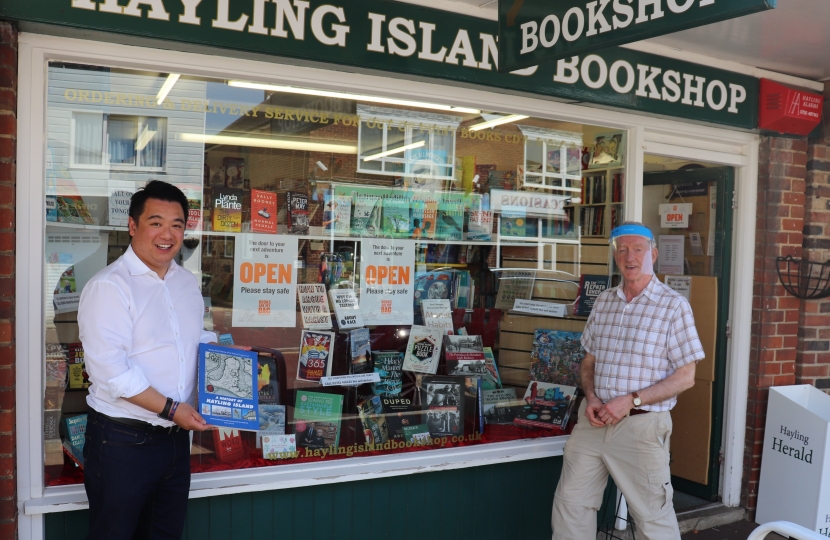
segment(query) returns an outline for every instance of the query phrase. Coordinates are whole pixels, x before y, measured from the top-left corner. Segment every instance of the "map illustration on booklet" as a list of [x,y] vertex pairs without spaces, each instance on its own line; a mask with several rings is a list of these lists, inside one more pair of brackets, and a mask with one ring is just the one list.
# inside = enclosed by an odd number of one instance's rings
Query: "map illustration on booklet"
[[198,409],[208,424],[219,427],[234,428],[255,431],[259,429],[257,379],[257,353],[215,345],[201,344],[199,348],[199,364]]

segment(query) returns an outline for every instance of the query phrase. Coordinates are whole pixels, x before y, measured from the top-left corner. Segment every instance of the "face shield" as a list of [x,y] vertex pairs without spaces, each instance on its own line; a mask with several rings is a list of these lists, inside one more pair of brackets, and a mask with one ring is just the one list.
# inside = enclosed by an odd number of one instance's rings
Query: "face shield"
[[636,224],[626,224],[615,228],[611,231],[610,240],[610,246],[612,250],[612,255],[618,255],[620,247],[624,244],[628,247],[632,247],[629,241],[622,241],[634,238],[640,238],[645,240],[645,249],[643,255],[641,266],[641,273],[645,275],[654,275],[654,271],[652,259],[652,249],[654,241],[654,236],[650,229],[642,225]]

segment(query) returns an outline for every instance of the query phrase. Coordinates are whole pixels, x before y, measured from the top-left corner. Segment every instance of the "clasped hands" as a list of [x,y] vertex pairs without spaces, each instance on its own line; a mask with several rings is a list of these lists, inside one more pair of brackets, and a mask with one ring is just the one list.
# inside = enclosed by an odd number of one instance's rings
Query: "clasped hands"
[[586,398],[588,403],[585,414],[590,424],[595,427],[602,427],[614,425],[627,416],[629,412],[633,407],[633,398],[630,394],[614,398],[607,403],[603,404],[596,396],[591,396]]

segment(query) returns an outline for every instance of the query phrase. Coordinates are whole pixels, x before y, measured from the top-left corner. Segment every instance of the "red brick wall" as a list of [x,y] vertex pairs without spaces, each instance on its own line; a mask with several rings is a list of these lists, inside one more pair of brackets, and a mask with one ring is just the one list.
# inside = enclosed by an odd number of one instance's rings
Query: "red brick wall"
[[11,23],[0,22],[0,538],[15,538],[17,524],[15,418],[15,345],[14,340],[15,308],[15,213],[14,209],[16,174],[17,52],[17,31]]
[[806,182],[807,140],[765,136],[760,143],[759,166],[752,332],[747,419],[742,498],[741,504],[751,510],[756,507],[757,492],[769,386],[795,384],[799,325],[802,301],[786,293],[779,281],[776,269],[776,257],[790,255],[801,258],[803,238]]

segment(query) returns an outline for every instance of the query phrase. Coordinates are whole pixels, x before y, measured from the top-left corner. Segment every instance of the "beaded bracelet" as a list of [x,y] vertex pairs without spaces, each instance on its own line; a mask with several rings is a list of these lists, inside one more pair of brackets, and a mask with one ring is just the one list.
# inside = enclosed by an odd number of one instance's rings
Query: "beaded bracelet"
[[180,403],[181,402],[175,401],[174,401],[168,415],[167,419],[171,421],[173,421],[176,411]]
[[174,403],[173,399],[168,397],[166,401],[165,407],[163,409],[157,416],[160,418],[164,419],[168,419],[169,414],[170,410]]

